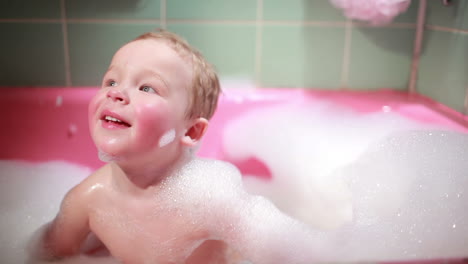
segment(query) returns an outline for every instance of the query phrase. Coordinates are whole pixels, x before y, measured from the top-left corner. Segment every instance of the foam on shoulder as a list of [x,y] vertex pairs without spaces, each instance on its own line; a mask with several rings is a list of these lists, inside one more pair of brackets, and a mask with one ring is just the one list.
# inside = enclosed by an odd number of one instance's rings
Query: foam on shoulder
[[236,167],[229,163],[217,160],[194,158],[181,166],[173,175],[169,177],[162,183],[164,187],[161,194],[168,198],[181,203],[181,205],[190,201],[190,203],[204,203],[209,200],[224,199],[229,199],[236,196],[242,189],[241,175]]
[[220,236],[215,238],[224,240],[232,247],[253,263],[269,263],[283,259],[288,263],[309,263],[311,259],[311,245],[318,241],[312,238],[310,228],[298,221],[282,213],[268,200],[263,197],[251,195],[244,191],[240,172],[232,165],[223,161],[203,159],[193,159],[182,167],[174,176],[169,178],[163,183],[166,197],[190,211],[193,222],[202,221]]

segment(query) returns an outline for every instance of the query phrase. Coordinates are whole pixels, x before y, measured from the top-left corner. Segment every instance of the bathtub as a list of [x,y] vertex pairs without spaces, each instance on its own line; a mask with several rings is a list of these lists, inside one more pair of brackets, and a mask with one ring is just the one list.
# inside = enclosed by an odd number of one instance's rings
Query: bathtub
[[[0,132],[0,159],[7,160],[17,159],[38,162],[52,160],[62,160],[86,166],[95,169],[102,165],[96,154],[96,150],[92,142],[88,131],[87,114],[87,104],[98,89],[94,87],[84,87],[81,88],[3,88],[0,100],[0,111],[2,115],[2,128]],[[220,99],[217,111],[211,121],[210,126],[198,153],[202,157],[223,159],[223,152],[221,144],[221,133],[227,121],[252,109],[310,97],[332,101],[342,105],[348,106],[360,112],[392,111],[407,117],[427,123],[436,124],[458,131],[468,133],[468,118],[453,110],[428,98],[418,95],[409,95],[404,92],[389,90],[366,92],[305,90],[297,89],[277,89],[243,90],[225,90]],[[254,172],[265,175],[267,173],[266,168],[254,160],[249,160],[242,163],[236,164],[243,172]]]
[[[88,131],[87,114],[87,104],[98,89],[94,87],[84,87],[80,88],[3,88],[0,100],[0,108],[3,124],[0,133],[0,160],[24,160],[34,162],[43,162],[53,160],[61,160],[95,169],[104,164],[97,158],[97,152],[92,142]],[[428,98],[418,95],[409,95],[405,92],[390,90],[383,90],[368,92],[334,91],[291,89],[268,89],[254,90],[240,89],[224,91],[220,99],[217,111],[212,119],[207,133],[198,152],[201,157],[220,159],[226,159],[222,145],[222,132],[228,121],[243,114],[250,110],[296,100],[306,100],[310,98],[314,100],[325,100],[349,107],[358,112],[367,113],[372,112],[391,111],[400,115],[429,124],[434,124],[463,133],[468,133],[468,118]],[[266,166],[254,158],[234,162],[243,174],[253,174],[261,177],[270,178],[271,174]],[[430,263],[443,263],[435,260]]]

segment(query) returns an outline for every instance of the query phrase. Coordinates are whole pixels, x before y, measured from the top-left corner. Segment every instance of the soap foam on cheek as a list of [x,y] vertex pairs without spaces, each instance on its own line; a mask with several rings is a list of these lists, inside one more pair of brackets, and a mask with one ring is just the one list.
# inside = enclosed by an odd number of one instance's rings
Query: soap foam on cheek
[[161,147],[161,148],[169,144],[174,141],[176,134],[175,129],[172,129],[163,134],[159,141],[159,147]]

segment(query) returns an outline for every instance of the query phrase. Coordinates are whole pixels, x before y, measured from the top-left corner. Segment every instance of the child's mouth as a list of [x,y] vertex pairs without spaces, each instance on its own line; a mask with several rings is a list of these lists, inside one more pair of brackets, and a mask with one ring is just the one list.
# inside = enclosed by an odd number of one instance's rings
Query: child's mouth
[[107,115],[105,115],[101,120],[107,124],[110,125],[118,127],[131,127],[131,125],[127,123],[126,122],[114,117]]

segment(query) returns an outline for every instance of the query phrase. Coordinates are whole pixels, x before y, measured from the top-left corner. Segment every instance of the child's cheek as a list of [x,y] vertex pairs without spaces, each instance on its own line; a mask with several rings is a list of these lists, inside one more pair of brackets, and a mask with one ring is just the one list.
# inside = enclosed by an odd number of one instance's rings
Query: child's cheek
[[173,128],[173,126],[169,111],[165,107],[154,105],[143,105],[138,111],[137,115],[138,119],[137,124],[138,122],[138,139],[144,144],[148,144],[153,146],[156,144],[158,144],[162,136],[169,130]]
[[89,116],[91,116],[96,113],[97,107],[97,97],[95,97],[97,96],[93,97],[89,103],[88,108],[88,112]]
[[89,103],[88,108],[88,120],[90,128],[91,130],[93,127],[93,121],[96,115],[96,112],[98,108],[98,103],[99,99],[98,95],[100,94],[96,94],[91,100]]

